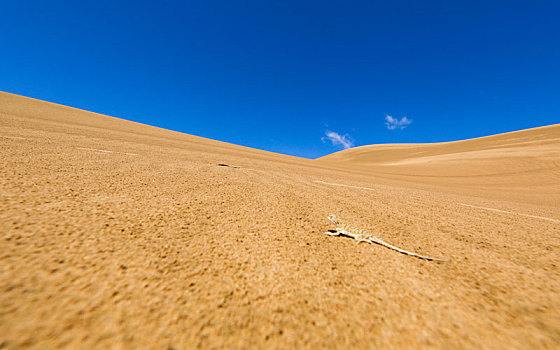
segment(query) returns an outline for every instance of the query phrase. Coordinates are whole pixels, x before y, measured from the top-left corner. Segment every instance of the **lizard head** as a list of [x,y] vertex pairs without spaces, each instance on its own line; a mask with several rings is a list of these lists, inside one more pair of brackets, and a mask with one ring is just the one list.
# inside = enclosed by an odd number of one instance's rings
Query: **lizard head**
[[338,221],[337,217],[333,214],[332,214],[328,216],[327,215],[327,219],[333,223],[334,225],[338,225]]

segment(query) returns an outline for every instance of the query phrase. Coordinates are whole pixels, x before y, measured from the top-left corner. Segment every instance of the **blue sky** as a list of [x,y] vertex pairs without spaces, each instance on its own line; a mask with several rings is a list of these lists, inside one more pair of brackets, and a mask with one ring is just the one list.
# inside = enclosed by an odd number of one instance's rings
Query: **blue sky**
[[560,122],[560,2],[554,1],[319,1],[114,1],[20,1],[3,1],[0,19],[0,90],[50,101],[191,134],[286,154],[314,158],[348,147],[380,143],[431,142],[457,140],[551,124]]

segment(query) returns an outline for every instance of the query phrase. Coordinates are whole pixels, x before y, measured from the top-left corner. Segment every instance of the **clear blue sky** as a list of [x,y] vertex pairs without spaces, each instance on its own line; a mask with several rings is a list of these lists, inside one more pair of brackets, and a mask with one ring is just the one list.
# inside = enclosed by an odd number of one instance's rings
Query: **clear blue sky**
[[292,155],[314,158],[349,146],[382,143],[431,142],[463,139],[551,124],[560,123],[560,3],[556,1],[302,1],[234,1],[104,1],[31,1],[2,1],[0,13],[0,90],[37,98],[204,137]]

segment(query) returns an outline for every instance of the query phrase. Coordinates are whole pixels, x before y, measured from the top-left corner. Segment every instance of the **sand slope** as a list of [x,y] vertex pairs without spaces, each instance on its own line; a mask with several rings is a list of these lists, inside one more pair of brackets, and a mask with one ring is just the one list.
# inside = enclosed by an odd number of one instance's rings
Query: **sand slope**
[[[415,348],[555,348],[560,346],[560,219],[555,182],[558,171],[558,126],[496,136],[494,148],[482,138],[452,152],[433,151],[437,146],[405,146],[393,155],[368,153],[376,145],[343,152],[318,160],[299,159],[196,137],[0,92],[0,339],[0,348],[162,348]],[[450,258],[449,263],[434,263],[411,258],[379,246],[360,245],[349,239],[324,235],[331,227],[325,217],[331,213],[400,247],[430,256]],[[455,167],[459,162],[469,176],[459,182]],[[539,181],[531,182],[524,170],[539,174]],[[346,159],[346,154],[363,151],[362,158]],[[490,165],[480,166],[480,155],[486,155]]]
[[545,204],[558,207],[560,203],[560,124],[461,141],[430,144],[393,144],[364,146],[342,151],[320,158],[317,162],[356,171],[397,179],[412,181],[418,184],[431,184],[461,193],[500,199],[506,199],[538,204]]

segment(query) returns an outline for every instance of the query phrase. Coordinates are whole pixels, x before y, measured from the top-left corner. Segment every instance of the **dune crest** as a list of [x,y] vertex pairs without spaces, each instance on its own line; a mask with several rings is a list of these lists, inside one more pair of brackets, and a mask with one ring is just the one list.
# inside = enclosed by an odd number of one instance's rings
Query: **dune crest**
[[499,192],[505,193],[503,198],[513,199],[516,195],[518,200],[542,204],[542,199],[548,197],[546,201],[550,205],[560,203],[560,124],[460,141],[428,144],[388,144],[363,146],[334,153],[317,159],[317,163],[380,176],[387,176],[420,184],[429,184],[448,188],[449,191],[462,189],[464,193],[471,191],[482,197],[486,191],[492,198],[500,198]]

